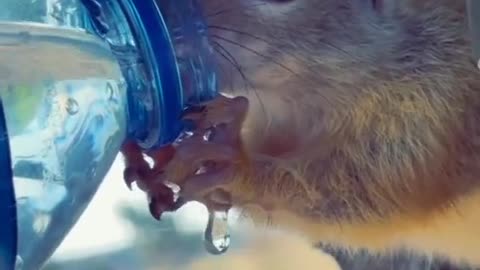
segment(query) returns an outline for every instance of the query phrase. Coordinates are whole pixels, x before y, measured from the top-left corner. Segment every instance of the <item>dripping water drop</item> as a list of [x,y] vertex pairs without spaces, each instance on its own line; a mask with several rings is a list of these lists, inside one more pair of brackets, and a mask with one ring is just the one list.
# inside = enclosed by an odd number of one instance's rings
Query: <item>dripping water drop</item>
[[209,216],[207,226],[204,237],[204,242],[206,250],[210,253],[214,255],[219,255],[225,253],[228,249],[230,245],[230,235],[228,225],[228,211],[215,211],[209,210]]

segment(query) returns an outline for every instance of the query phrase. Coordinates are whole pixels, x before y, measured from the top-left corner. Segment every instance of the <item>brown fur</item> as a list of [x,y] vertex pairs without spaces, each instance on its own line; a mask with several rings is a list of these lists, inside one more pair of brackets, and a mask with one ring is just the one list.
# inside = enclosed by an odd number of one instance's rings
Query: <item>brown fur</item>
[[[455,0],[433,1],[385,0],[385,10],[371,10],[368,0],[298,0],[288,3],[254,0],[206,0],[206,6],[212,39],[223,63],[223,89],[227,94],[247,96],[251,102],[250,112],[244,125],[242,137],[255,170],[239,169],[231,188],[234,201],[257,221],[265,217],[265,221],[305,233],[313,241],[323,241],[354,248],[366,247],[376,252],[404,247],[429,254],[434,253],[480,266],[480,166],[480,128],[477,122],[480,110],[480,75],[471,61],[463,1]],[[234,66],[242,72],[230,72]]]

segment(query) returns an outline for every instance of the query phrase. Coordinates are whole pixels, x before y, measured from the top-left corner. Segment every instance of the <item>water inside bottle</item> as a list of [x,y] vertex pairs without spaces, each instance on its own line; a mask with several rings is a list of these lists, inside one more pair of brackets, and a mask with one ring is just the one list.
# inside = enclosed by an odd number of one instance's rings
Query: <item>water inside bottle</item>
[[77,29],[59,28],[36,24],[0,22],[0,94],[4,107],[9,134],[14,175],[14,185],[17,201],[19,240],[19,255],[23,260],[23,268],[28,269],[37,262],[41,262],[51,254],[82,213],[110,167],[126,135],[126,85],[119,67],[107,44],[97,37]]

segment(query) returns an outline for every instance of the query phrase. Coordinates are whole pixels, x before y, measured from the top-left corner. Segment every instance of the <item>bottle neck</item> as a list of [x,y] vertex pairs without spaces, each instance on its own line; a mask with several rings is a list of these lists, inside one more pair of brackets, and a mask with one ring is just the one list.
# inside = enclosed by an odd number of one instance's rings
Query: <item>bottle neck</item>
[[169,1],[158,1],[161,5],[154,0],[132,0],[104,1],[100,7],[97,0],[81,0],[90,12],[92,24],[97,33],[108,41],[114,53],[117,57],[127,85],[129,123],[128,130],[129,139],[137,141],[143,148],[148,149],[171,143],[177,138],[183,128],[181,114],[185,107],[209,100],[217,94],[216,71],[212,49],[208,46],[206,25],[201,14],[200,8],[195,0]]

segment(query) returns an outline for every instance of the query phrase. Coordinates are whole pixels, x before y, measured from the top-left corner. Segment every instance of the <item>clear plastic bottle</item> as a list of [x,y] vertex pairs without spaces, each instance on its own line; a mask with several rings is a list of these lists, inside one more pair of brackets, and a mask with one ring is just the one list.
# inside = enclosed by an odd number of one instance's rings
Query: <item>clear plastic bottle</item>
[[[0,4],[0,93],[8,137],[8,141],[13,179],[15,211],[8,211],[12,205],[3,206],[0,200],[0,251],[8,255],[8,248],[2,245],[2,239],[8,236],[8,229],[17,232],[18,244],[15,253],[22,269],[37,269],[51,255],[80,216],[97,189],[118,153],[121,145],[127,138],[136,140],[146,149],[172,142],[182,130],[181,113],[186,106],[210,99],[216,95],[216,82],[212,51],[207,42],[206,29],[196,2],[192,0],[164,1],[140,0],[3,0]],[[9,179],[0,179],[0,195],[5,200],[9,186]],[[8,175],[8,159],[0,167],[0,176]],[[5,155],[5,149],[0,146],[0,155]]]

